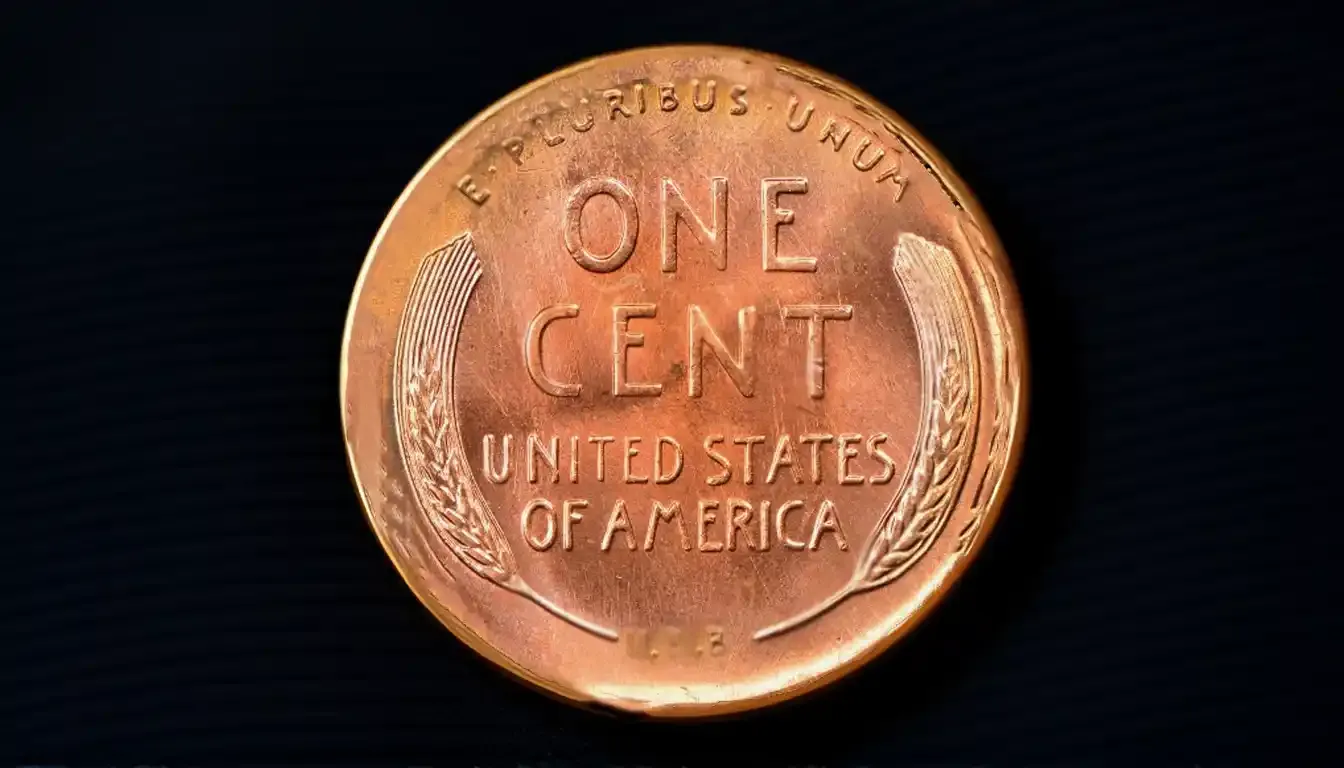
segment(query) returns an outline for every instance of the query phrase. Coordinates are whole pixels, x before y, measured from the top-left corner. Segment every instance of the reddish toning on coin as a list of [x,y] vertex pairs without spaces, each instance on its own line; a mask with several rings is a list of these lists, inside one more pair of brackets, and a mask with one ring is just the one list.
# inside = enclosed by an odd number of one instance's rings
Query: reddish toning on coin
[[908,631],[948,590],[989,534],[1015,469],[1024,429],[1026,386],[1024,326],[1005,256],[984,213],[943,159],[893,112],[839,80],[769,55],[716,46],[636,50],[594,59],[545,77],[489,108],[444,144],[404,191],[376,237],[355,291],[345,335],[341,385],[349,460],[373,530],[416,595],[461,640],[526,680],[570,700],[659,716],[710,716],[767,704],[810,690],[860,665]]

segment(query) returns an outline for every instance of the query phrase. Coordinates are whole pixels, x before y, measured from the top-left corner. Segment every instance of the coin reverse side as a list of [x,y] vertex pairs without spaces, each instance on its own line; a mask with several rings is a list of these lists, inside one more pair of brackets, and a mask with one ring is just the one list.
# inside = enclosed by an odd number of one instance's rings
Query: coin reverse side
[[377,235],[355,289],[344,340],[341,380],[346,447],[360,495],[377,537],[415,594],[459,639],[518,676],[568,700],[658,716],[702,716],[757,707],[817,688],[871,658],[914,626],[956,580],[990,531],[1015,469],[1024,429],[1026,386],[1024,327],[1005,256],[984,213],[944,160],[892,111],[837,79],[771,55],[716,46],[635,50],[593,59],[535,81],[488,109],[450,138],[406,188]]

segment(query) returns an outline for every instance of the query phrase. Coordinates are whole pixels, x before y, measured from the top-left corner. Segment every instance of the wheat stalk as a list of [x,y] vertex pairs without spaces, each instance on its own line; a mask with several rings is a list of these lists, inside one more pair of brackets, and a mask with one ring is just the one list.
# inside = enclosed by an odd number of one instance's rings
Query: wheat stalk
[[474,573],[495,583],[507,586],[516,576],[515,563],[508,545],[491,517],[466,489],[465,469],[457,452],[449,449],[449,431],[452,427],[444,401],[439,395],[442,387],[442,368],[432,348],[425,348],[411,374],[406,393],[409,450],[412,455],[415,480],[422,492],[421,500],[431,526],[446,546]]
[[967,425],[970,413],[969,391],[963,375],[960,349],[954,343],[946,348],[936,386],[938,391],[930,409],[917,464],[897,505],[880,524],[860,563],[853,590],[874,589],[898,578],[923,550],[940,528],[940,524],[955,503],[962,475],[963,453],[968,435]]

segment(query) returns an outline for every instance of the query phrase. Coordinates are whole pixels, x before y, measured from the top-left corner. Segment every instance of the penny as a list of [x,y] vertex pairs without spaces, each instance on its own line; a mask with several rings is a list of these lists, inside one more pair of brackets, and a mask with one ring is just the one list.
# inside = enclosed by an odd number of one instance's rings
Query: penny
[[765,705],[812,690],[856,668],[908,632],[952,586],[989,535],[1015,469],[1025,428],[1025,329],[1006,257],[983,211],[943,158],[896,114],[851,86],[798,63],[754,51],[694,46],[636,50],[593,59],[542,78],[492,106],[451,137],[405,189],[375,238],[354,292],[343,345],[341,393],[349,461],[371,527],[415,595],[462,641],[521,678],[571,702],[667,717],[715,715]]

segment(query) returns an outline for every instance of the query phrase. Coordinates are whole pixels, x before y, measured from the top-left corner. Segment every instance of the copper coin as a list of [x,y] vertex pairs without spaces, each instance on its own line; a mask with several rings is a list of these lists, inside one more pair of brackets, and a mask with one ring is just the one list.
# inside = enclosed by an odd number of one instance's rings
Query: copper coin
[[1007,261],[986,215],[945,161],[893,111],[831,76],[769,54],[690,45],[605,55],[553,73],[507,96],[453,135],[412,180],[377,233],[355,289],[344,340],[340,388],[349,460],[371,527],[415,594],[459,639],[516,675],[570,701],[659,716],[702,716],[743,710],[795,696],[852,671],[910,630],[950,588],[988,536],[1014,473],[1024,430],[1026,384],[1024,327]]

